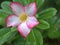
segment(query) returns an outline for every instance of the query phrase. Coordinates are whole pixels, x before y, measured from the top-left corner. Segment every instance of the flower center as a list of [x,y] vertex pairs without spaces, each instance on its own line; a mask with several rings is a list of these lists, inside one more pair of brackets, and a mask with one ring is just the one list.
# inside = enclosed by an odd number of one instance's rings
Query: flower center
[[28,16],[24,13],[23,12],[20,16],[20,18],[21,22],[22,22],[26,21],[27,17]]

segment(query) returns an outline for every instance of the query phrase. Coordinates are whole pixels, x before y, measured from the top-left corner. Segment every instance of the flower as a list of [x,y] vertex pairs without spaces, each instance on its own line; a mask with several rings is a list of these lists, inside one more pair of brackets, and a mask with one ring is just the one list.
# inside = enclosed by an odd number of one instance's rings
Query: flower
[[17,26],[17,28],[19,32],[23,37],[27,37],[30,32],[32,28],[39,24],[39,23],[35,17],[34,16],[36,13],[37,12],[36,3],[34,2],[24,7],[23,5],[17,2],[12,2],[10,5],[10,6],[12,10],[13,14],[10,14],[6,19],[6,26],[8,27],[12,26],[13,27]]

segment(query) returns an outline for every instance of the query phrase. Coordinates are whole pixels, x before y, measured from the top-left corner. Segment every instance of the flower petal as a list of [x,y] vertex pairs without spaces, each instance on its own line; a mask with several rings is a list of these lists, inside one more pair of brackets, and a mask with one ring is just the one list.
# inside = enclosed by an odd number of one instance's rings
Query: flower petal
[[34,2],[25,7],[25,11],[27,14],[27,15],[31,16],[35,15],[35,14],[37,11],[36,3]]
[[28,17],[27,22],[28,27],[31,28],[32,28],[39,24],[39,23],[35,17]]
[[19,23],[19,18],[17,16],[13,15],[9,15],[6,19],[6,26],[8,27],[13,26],[13,27],[19,24],[20,22]]
[[24,8],[20,3],[16,2],[12,2],[10,6],[11,6],[13,13],[19,16],[23,11],[24,13]]
[[23,23],[18,26],[18,30],[22,36],[26,38],[30,32],[30,30],[27,26],[25,21],[24,23]]

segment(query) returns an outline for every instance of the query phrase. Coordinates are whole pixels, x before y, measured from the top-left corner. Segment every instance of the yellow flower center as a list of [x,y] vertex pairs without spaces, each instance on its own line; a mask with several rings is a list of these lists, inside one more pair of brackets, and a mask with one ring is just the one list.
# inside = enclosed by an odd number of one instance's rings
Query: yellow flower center
[[28,16],[24,13],[23,12],[20,16],[20,18],[21,22],[22,22],[26,21],[27,17]]

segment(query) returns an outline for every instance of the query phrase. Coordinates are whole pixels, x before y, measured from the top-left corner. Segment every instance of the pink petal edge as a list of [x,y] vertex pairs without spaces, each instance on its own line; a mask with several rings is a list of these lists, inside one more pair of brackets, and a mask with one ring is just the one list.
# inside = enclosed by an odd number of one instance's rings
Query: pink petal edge
[[12,2],[10,5],[10,6],[12,10],[13,13],[14,11],[13,7],[12,9],[12,4],[16,4],[22,7],[22,8],[25,12],[25,7],[20,3],[16,2]]
[[33,14],[34,13],[33,15],[34,17],[37,11],[37,7],[36,2],[33,2],[31,3],[26,6],[25,5],[25,9],[29,6],[33,4],[35,6],[34,10]]
[[34,16],[36,14],[37,10],[37,6],[35,2],[31,3],[35,5]]
[[[11,13],[8,17],[7,15],[5,22],[6,20],[6,26],[8,27],[12,26],[13,27],[15,25],[11,24],[8,26],[8,18],[13,16]],[[15,15],[14,14],[14,16],[15,16]]]
[[19,29],[22,30],[21,28],[18,28],[18,31],[21,35],[22,36],[25,38],[27,38],[28,35],[24,36],[23,32],[21,31],[19,31]]
[[7,15],[6,22],[6,26],[9,27],[7,24],[8,22],[8,18],[12,16],[13,15],[9,15],[8,17]]
[[[24,34],[22,30],[22,29],[21,25],[18,25],[18,31],[21,35],[22,36],[25,38],[27,38],[28,34],[30,33],[30,29],[27,27],[29,30],[29,32],[28,30],[26,35],[24,35]],[[25,27],[27,26],[23,26]],[[26,29],[27,28],[25,28],[25,29]]]
[[20,3],[16,2],[13,2],[10,4],[11,8],[13,3],[19,5],[20,7],[21,5],[24,10],[25,10],[24,6]]
[[39,24],[39,22],[36,18],[35,16],[35,18],[36,22],[30,21],[33,23],[31,23],[27,21],[27,23],[26,23],[29,28],[31,29],[35,27]]

